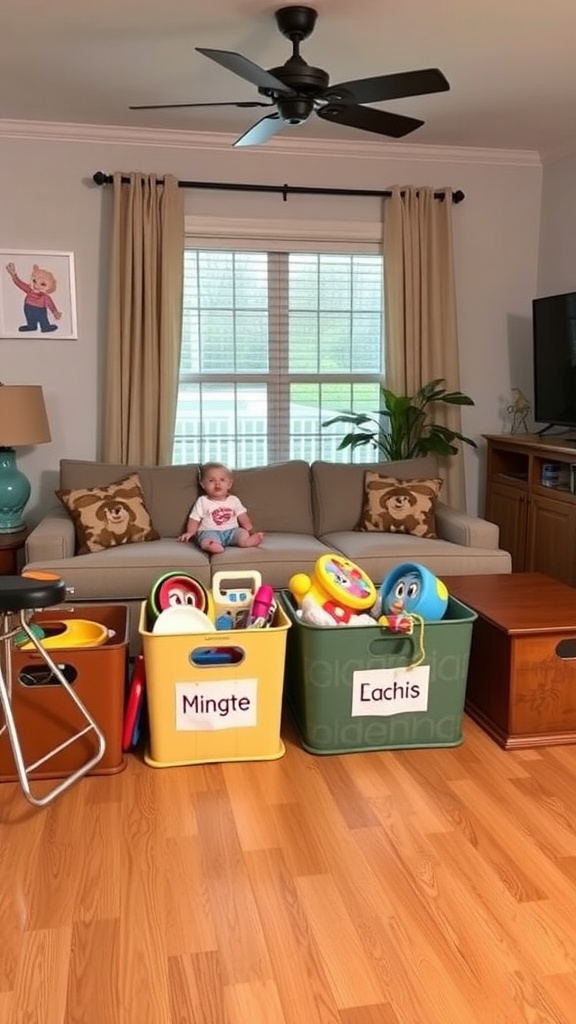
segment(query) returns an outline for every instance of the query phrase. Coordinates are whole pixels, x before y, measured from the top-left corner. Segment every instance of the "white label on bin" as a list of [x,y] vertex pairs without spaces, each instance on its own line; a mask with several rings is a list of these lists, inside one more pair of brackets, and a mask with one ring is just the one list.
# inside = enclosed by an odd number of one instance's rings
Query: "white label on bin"
[[176,682],[175,687],[176,713],[176,731],[204,731],[257,726],[257,678],[231,681],[189,682]]
[[428,701],[430,665],[423,665],[410,669],[401,668],[360,670],[353,672],[352,708],[351,717],[367,716],[389,716],[401,713],[428,711]]

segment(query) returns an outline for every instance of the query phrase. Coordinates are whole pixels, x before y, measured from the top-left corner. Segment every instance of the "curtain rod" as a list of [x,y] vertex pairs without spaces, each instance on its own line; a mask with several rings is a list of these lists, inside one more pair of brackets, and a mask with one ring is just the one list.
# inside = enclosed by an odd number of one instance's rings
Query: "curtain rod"
[[[218,182],[186,181],[178,181],[178,186],[182,188],[271,193],[277,193],[282,194],[283,200],[287,201],[288,196],[300,194],[313,195],[341,195],[370,197],[390,197],[392,194],[391,190],[367,190],[336,188],[326,188],[291,186],[286,184],[277,185],[238,184]],[[93,173],[93,182],[99,186],[112,184],[114,177],[101,171]],[[452,193],[452,199],[455,204],[462,202],[466,196],[462,190],[457,190]],[[436,191],[433,197],[442,201],[445,197],[445,191]],[[130,179],[122,176],[122,183],[128,183]]]

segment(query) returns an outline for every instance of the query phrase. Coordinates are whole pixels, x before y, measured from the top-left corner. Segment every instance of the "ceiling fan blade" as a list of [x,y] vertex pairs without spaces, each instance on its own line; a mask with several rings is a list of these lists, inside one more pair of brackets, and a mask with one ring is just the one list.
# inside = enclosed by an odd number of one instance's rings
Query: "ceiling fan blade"
[[266,142],[281,130],[284,126],[284,122],[278,113],[263,117],[235,141],[234,147],[250,146],[262,144]]
[[280,80],[245,57],[235,52],[196,47],[197,52],[203,54],[230,71],[236,74],[260,88],[287,95],[294,95],[294,90],[284,85]]
[[342,90],[344,96],[349,93],[357,103],[371,103],[449,90],[450,86],[442,72],[437,69],[430,68],[339,83],[328,88],[325,95],[327,99],[337,94]]
[[424,124],[422,120],[358,105],[335,106],[330,104],[315,111],[319,117],[330,121],[382,135],[399,138],[409,133]]
[[181,108],[209,107],[219,107],[232,106],[242,108],[250,108],[274,106],[274,103],[267,103],[255,101],[233,101],[229,102],[214,102],[163,104],[141,105],[133,105],[128,108],[131,110],[172,109]]

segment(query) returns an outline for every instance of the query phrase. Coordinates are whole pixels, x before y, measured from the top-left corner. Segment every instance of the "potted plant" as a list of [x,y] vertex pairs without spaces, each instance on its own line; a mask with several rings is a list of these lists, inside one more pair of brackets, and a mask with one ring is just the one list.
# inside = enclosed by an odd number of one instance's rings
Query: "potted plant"
[[477,448],[476,442],[456,431],[430,420],[430,407],[439,402],[451,405],[472,406],[474,401],[460,391],[446,392],[444,379],[436,379],[420,387],[413,396],[397,395],[385,387],[381,388],[382,408],[374,413],[343,412],[322,424],[325,428],[336,423],[350,424],[353,429],[343,437],[338,446],[339,449],[369,447],[375,449],[388,461],[404,460],[433,453],[441,457],[449,456],[459,452],[455,442],[460,441]]

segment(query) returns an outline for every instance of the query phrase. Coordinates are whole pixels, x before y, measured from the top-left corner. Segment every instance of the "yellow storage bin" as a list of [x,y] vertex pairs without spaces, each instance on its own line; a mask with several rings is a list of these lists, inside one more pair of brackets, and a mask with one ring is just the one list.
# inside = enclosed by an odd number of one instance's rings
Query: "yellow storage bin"
[[155,634],[148,629],[146,605],[143,601],[140,612],[139,631],[142,638],[146,675],[146,687],[151,747],[144,757],[149,766],[159,767],[212,762],[278,759],[285,753],[280,731],[286,640],[290,622],[283,608],[277,608],[272,626],[265,629],[174,635]]

